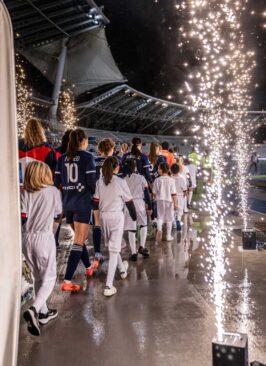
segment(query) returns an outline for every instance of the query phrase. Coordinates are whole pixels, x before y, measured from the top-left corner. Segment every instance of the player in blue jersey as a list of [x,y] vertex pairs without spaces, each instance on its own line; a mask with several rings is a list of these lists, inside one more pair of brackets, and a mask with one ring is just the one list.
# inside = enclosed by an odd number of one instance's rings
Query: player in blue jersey
[[86,273],[89,277],[94,273],[90,263],[88,251],[85,242],[88,235],[92,212],[92,199],[95,189],[95,179],[96,173],[94,157],[86,151],[88,144],[88,140],[84,131],[80,129],[76,129],[71,132],[68,145],[67,152],[60,157],[58,161],[55,173],[55,184],[59,189],[61,186],[63,197],[63,210],[67,221],[72,227],[75,233],[74,240],[69,257],[64,281],[61,287],[62,291],[80,291],[80,286],[72,283],[72,278],[81,259],[86,269]]
[[128,173],[126,170],[126,166],[125,161],[128,159],[134,159],[136,162],[137,169],[138,173],[142,175],[146,178],[147,182],[151,184],[152,183],[152,179],[150,173],[150,162],[147,156],[141,152],[142,146],[141,139],[135,136],[132,140],[131,152],[127,153],[123,156],[122,161],[123,172],[126,176]]

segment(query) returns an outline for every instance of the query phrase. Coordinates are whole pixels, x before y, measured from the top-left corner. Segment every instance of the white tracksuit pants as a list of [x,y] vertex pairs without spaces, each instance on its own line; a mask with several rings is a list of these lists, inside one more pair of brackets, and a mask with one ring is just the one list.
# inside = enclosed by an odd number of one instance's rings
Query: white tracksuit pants
[[53,232],[24,232],[22,236],[22,250],[34,278],[35,298],[33,305],[36,309],[37,313],[41,313],[45,314],[48,312],[47,301],[53,290],[56,280],[56,246]]
[[120,254],[123,234],[124,228],[124,216],[123,212],[103,212],[100,214],[101,220],[101,224],[104,236],[105,244],[109,250],[109,263],[107,277],[106,286],[112,288],[116,270],[118,266],[119,272],[124,272],[125,270]]

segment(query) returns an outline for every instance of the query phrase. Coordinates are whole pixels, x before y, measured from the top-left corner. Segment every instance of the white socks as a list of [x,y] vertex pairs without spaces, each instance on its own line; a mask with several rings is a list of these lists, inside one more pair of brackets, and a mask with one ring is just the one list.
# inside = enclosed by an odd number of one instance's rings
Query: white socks
[[188,204],[190,205],[192,201],[193,194],[193,190],[191,191],[189,191],[188,200]]
[[131,254],[135,254],[137,253],[136,244],[136,233],[134,232],[130,232],[129,230],[128,235],[129,241],[131,252]]
[[157,227],[158,231],[162,232],[162,229],[163,223],[161,219],[158,219],[157,222]]
[[109,261],[107,277],[106,286],[109,286],[107,287],[112,288],[116,270],[118,266],[118,268],[120,272],[125,272],[125,267],[124,267],[120,253],[113,252],[109,252]]
[[34,306],[38,314],[40,312],[44,314],[48,313],[48,308],[46,302],[51,294],[53,290],[56,281],[56,277],[48,280],[43,279],[43,280],[36,281],[34,284],[35,292],[35,298],[34,302],[32,306]]
[[166,224],[167,234],[167,238],[168,240],[171,236],[172,230],[172,222],[168,222]]
[[148,229],[147,226],[143,226],[145,227],[141,227],[140,230],[140,246],[144,248],[145,248],[147,236]]

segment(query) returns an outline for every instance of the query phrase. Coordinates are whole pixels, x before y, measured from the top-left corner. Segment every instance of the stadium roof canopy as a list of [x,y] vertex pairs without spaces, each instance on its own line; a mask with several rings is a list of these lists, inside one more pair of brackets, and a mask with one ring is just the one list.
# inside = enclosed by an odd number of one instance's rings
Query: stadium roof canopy
[[16,48],[21,51],[30,48],[34,48],[42,46],[64,38],[71,38],[79,34],[98,27],[108,24],[109,21],[98,6],[91,0],[66,0],[62,1],[54,0],[4,0],[5,3],[10,13],[14,30],[15,44]]
[[[89,100],[85,101],[78,97],[78,102],[77,107],[79,118],[82,124],[87,127],[99,128],[108,127],[108,121],[110,124],[110,129],[117,131],[130,131],[139,133],[157,130],[163,133],[180,124],[184,125],[185,120],[183,115],[188,115],[188,108],[184,105],[170,102],[149,96],[132,88],[125,84],[115,87]],[[134,126],[133,130],[129,128]]]

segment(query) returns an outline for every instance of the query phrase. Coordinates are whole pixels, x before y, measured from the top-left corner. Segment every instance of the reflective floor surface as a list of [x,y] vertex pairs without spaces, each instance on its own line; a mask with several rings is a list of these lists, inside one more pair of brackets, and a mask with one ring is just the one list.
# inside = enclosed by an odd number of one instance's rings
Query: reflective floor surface
[[[59,315],[57,319],[42,328],[42,335],[38,338],[34,338],[28,334],[25,323],[21,320],[18,366],[86,366],[90,365],[107,366],[212,366],[211,343],[216,333],[214,311],[210,296],[212,290],[204,279],[207,270],[202,264],[202,258],[208,255],[197,238],[204,234],[204,220],[187,215],[181,237],[177,234],[173,242],[156,245],[151,232],[148,244],[151,254],[150,259],[139,258],[136,263],[130,263],[129,278],[123,281],[117,278],[115,284],[119,292],[112,298],[107,299],[102,295],[107,266],[106,262],[94,278],[87,283],[87,288],[79,294],[67,294],[60,292],[58,282],[50,301],[50,307],[58,309]],[[250,352],[250,362],[256,359],[266,363],[266,251],[243,252],[240,237],[236,237],[235,246],[228,256],[231,272],[227,272],[225,279],[229,287],[226,295],[225,330],[247,332],[249,336]],[[67,256],[67,248],[62,242],[63,247],[58,260],[58,270],[62,278]],[[75,280],[85,286],[82,274],[83,270],[81,266]],[[123,257],[128,258],[128,247],[123,249]],[[257,221],[262,219],[254,214],[253,220]]]

